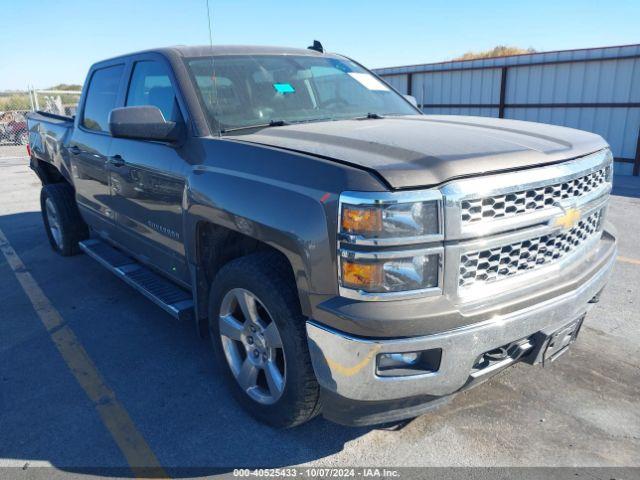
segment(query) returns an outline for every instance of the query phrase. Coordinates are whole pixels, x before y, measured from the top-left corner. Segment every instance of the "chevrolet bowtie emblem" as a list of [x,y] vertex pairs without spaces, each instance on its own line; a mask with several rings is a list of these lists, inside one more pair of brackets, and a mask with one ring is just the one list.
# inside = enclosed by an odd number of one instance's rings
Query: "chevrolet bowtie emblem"
[[573,227],[577,224],[581,217],[580,211],[576,208],[567,208],[562,216],[558,217],[554,220],[554,225],[561,227],[564,229],[569,229]]

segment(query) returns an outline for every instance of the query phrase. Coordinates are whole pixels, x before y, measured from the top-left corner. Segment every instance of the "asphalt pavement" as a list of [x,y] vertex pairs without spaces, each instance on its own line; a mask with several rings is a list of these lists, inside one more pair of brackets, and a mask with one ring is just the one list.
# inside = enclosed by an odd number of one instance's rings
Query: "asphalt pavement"
[[[640,178],[618,177],[608,216],[619,231],[619,256],[612,279],[601,300],[587,318],[576,345],[549,368],[518,365],[486,383],[459,396],[439,410],[415,419],[399,431],[341,427],[320,418],[298,428],[280,432],[256,422],[235,403],[221,380],[207,341],[198,339],[191,324],[180,324],[85,255],[63,258],[54,254],[47,243],[39,210],[39,183],[23,158],[0,158],[0,230],[22,265],[11,264],[0,254],[0,468],[0,475],[8,476],[46,466],[49,478],[75,473],[96,473],[95,468],[111,467],[100,474],[129,477],[127,447],[117,433],[124,429],[145,446],[169,476],[203,475],[242,466],[282,467],[303,465],[322,466],[640,466]],[[94,375],[108,400],[93,397],[83,379]],[[118,405],[124,424],[114,421],[102,407],[104,402]],[[60,331],[73,332],[66,348],[58,340]],[[43,319],[55,314],[58,324],[49,327]],[[78,365],[69,351],[81,356]]]

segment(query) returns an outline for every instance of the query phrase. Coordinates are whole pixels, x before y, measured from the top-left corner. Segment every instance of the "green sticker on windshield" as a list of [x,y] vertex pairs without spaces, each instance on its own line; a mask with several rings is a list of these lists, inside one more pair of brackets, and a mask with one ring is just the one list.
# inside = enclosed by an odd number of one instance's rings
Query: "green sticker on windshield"
[[273,86],[275,90],[279,93],[285,94],[290,93],[294,93],[295,91],[294,87],[291,84],[287,83],[274,83]]

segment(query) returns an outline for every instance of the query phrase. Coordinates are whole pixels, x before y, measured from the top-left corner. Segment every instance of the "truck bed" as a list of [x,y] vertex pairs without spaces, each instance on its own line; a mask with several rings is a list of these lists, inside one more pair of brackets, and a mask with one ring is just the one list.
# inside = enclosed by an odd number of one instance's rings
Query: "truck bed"
[[73,129],[74,122],[74,118],[39,111],[27,114],[27,123],[29,134],[29,142],[32,158],[49,163],[55,166],[63,175],[69,171],[68,156],[66,153],[66,145]]

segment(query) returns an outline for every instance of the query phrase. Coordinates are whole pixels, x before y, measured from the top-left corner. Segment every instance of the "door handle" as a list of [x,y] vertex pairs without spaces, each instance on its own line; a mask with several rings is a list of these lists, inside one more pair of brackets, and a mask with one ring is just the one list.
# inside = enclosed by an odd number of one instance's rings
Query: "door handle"
[[78,146],[74,145],[70,148],[71,153],[75,155],[78,155],[82,153],[82,151]]
[[121,167],[125,165],[126,163],[122,156],[118,155],[114,155],[109,158],[109,162],[112,166],[117,167]]

